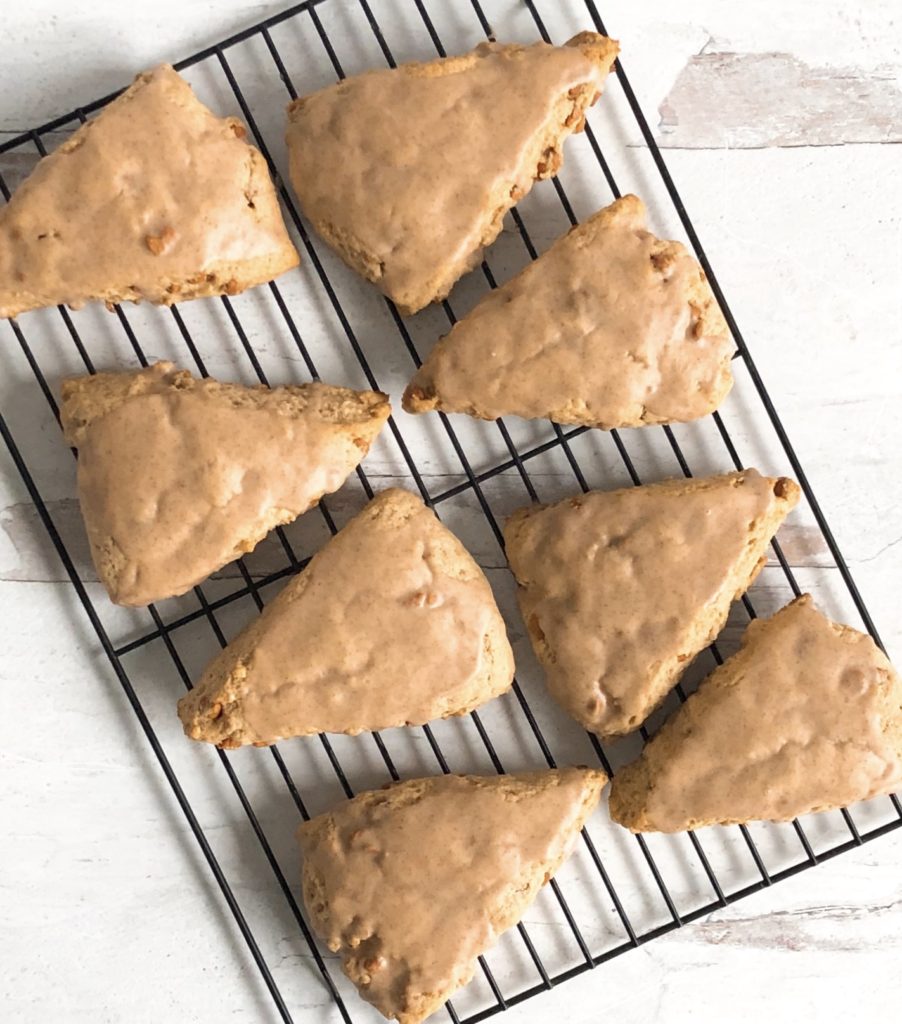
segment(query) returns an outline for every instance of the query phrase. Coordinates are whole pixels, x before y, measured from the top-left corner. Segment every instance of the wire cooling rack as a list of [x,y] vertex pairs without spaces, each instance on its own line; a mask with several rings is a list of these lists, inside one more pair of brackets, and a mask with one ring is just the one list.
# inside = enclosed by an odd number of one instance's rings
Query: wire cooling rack
[[[506,771],[557,763],[600,763],[609,773],[636,754],[647,733],[606,745],[583,732],[549,701],[519,621],[501,544],[500,520],[517,506],[582,490],[751,465],[799,479],[806,500],[792,519],[820,536],[825,554],[813,565],[791,557],[792,527],[784,528],[763,573],[717,640],[650,724],[651,731],[731,648],[749,619],[808,589],[834,617],[859,622],[880,640],[744,342],[621,64],[581,136],[571,138],[560,177],[538,185],[514,212],[481,268],[458,285],[451,299],[408,320],[356,278],[308,231],[288,190],[283,135],[285,102],[351,72],[469,49],[483,38],[561,41],[587,26],[606,31],[594,3],[478,2],[430,5],[422,0],[307,0],[175,65],[214,110],[241,115],[269,163],[304,262],[299,270],[241,296],[189,303],[185,307],[35,312],[0,327],[12,336],[5,352],[0,432],[96,635],[98,668],[109,661],[272,1001],[274,1020],[377,1020],[312,937],[299,898],[293,824],[385,779],[452,771]],[[171,358],[199,373],[273,384],[314,378],[387,390],[396,398],[429,345],[496,280],[507,279],[572,224],[617,196],[624,181],[647,200],[657,233],[684,237],[697,253],[734,335],[736,388],[721,412],[696,424],[617,433],[530,423],[396,414],[355,479],[311,512],[186,596],[140,610],[113,608],[95,579],[74,501],[74,464],[55,426],[59,376]],[[354,738],[324,735],[263,750],[221,752],[183,739],[173,705],[210,656],[261,609],[281,580],[295,572],[380,486],[399,483],[415,489],[466,542],[490,576],[512,632],[519,671],[512,693],[463,718]],[[591,819],[575,852],[521,923],[481,960],[477,977],[446,1006],[451,1021],[479,1021],[681,925],[900,826],[902,807],[895,796],[784,825],[760,823],[675,836],[631,836],[611,824],[602,810]],[[2,144],[4,198],[34,163],[112,97],[108,96]]]

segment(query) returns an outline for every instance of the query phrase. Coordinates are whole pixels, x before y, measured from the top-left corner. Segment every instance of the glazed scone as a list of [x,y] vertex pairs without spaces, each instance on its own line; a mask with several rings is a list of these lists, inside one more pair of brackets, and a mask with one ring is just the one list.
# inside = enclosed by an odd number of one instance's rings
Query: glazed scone
[[765,563],[767,544],[799,497],[799,487],[789,479],[764,477],[752,469],[711,478],[675,480],[610,492],[595,491],[548,506],[531,506],[510,517],[504,531],[508,560],[518,583],[519,604],[532,645],[545,671],[550,693],[586,729],[602,736],[620,735],[636,729],[669,692],[691,660],[714,639],[726,620],[731,603],[744,593]]
[[291,180],[304,213],[320,236],[354,269],[392,299],[404,315],[445,297],[457,279],[480,262],[483,249],[499,235],[504,214],[529,191],[535,180],[554,175],[561,164],[564,138],[583,127],[586,108],[596,100],[618,51],[617,43],[596,33],[582,33],[564,46],[484,43],[468,54],[361,74],[294,101],[289,107],[287,136]]
[[415,495],[397,488],[381,492],[313,558],[309,564],[207,668],[197,686],[179,701],[179,711],[187,736],[231,748],[247,744],[268,744],[290,737],[326,732],[354,734],[396,726],[423,724],[431,720],[466,713],[510,688],[514,672],[513,655],[502,619],[485,575],[460,542]]
[[273,278],[298,264],[298,256],[287,234],[272,181],[262,154],[245,141],[245,127],[234,118],[219,118],[198,101],[187,82],[167,64],[138,76],[129,88],[43,160],[0,211],[0,317],[13,317],[27,310],[64,303],[76,308],[93,299],[111,304],[129,300],[167,304],[201,296],[232,294]]
[[94,563],[114,603],[138,606],[183,593],[215,571],[251,549],[274,527],[291,521],[340,486],[365,455],[391,411],[386,395],[315,383],[271,389],[200,380],[164,361],[141,370],[73,378],[63,381],[61,415],[66,441],[78,449],[78,492]]
[[728,824],[759,820],[790,820],[802,814],[840,807],[895,790],[902,782],[902,681],[870,636],[829,620],[814,607],[810,595],[803,595],[768,620],[751,622],[739,652],[715,670],[647,745],[640,758],[616,774],[609,803],[612,818],[633,831],[674,832],[716,823]]
[[724,400],[732,385],[730,362],[734,346],[701,267],[679,242],[659,240],[645,228],[645,207],[636,196],[626,195],[576,227],[505,285],[492,291],[437,344],[406,390],[402,404],[408,412],[444,411],[491,419],[511,415],[606,428],[689,421],[711,413]]
[[379,791],[363,793],[343,805],[302,825],[297,833],[303,856],[302,894],[313,927],[331,950],[342,958],[344,970],[366,1001],[401,1024],[420,1024],[473,976],[477,958],[506,930],[515,925],[569,853],[580,829],[595,807],[607,779],[600,770],[566,769],[497,777],[447,776],[402,782]]

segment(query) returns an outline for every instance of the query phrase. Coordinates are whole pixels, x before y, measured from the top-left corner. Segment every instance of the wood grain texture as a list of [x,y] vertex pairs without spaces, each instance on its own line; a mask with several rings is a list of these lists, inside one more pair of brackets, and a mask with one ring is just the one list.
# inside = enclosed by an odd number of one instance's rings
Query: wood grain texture
[[691,58],[659,107],[660,142],[667,148],[753,148],[795,146],[822,146],[870,143],[902,143],[902,99],[897,66],[869,69],[850,67],[812,67],[789,53],[738,53],[705,51]]
[[[896,0],[763,0],[759,5],[609,1],[600,5],[653,126],[665,100],[677,119],[666,158],[766,381],[893,656],[902,661],[898,582],[902,577],[902,338],[902,212],[898,145],[882,145],[875,111],[889,111],[886,139],[899,136],[890,78],[898,72],[902,47]],[[0,897],[9,923],[0,936],[6,1013],[25,1024],[61,1018],[73,1024],[273,1020],[269,1004],[143,739],[102,657],[5,451],[0,450],[0,615],[5,643],[0,670],[0,772],[7,841],[0,845]],[[902,995],[897,964],[902,938],[899,834],[714,914],[507,1013],[510,1024],[538,1024],[553,1017],[580,1024],[610,1017],[627,1024],[856,1018],[883,1021]],[[34,0],[7,12],[0,47],[0,139],[124,84],[142,67],[183,55],[282,6],[234,0],[75,3]],[[153,649],[131,662],[149,712],[249,913],[266,924],[267,954],[305,1022],[329,1021],[327,997],[240,808],[206,753],[182,742],[172,704],[182,682]],[[0,382],[0,408],[19,424],[32,424],[31,448],[54,515],[90,579],[69,459],[5,325],[0,340],[16,362]],[[261,771],[250,753],[236,759],[283,863],[294,865],[293,812],[277,795],[279,780]],[[383,308],[348,276],[341,286],[362,301],[356,327],[396,396],[410,372],[402,352],[379,348],[394,329]],[[838,587],[810,518],[802,515],[783,530],[784,547],[802,582],[828,603]],[[638,134],[628,118],[610,117],[601,140],[620,181],[644,194],[658,187]],[[186,311],[213,373],[246,381],[249,370],[224,318],[206,308]],[[511,599],[509,574],[475,504],[463,499],[448,503],[451,526],[467,535],[500,594]],[[338,332],[319,329],[324,310],[291,293],[305,331],[332,379],[358,385],[356,363],[336,351]],[[277,329],[264,323],[252,339],[274,381],[300,379],[305,368]],[[353,0],[329,0],[348,15],[333,22],[349,67],[376,66],[379,49],[363,45]],[[539,188],[523,210],[542,249],[566,227],[552,190]],[[58,375],[78,369],[59,325],[42,332],[36,319],[27,325],[39,359]],[[424,428],[417,441],[430,487],[450,486],[461,474],[435,433]],[[100,366],[119,355],[115,318],[85,310],[77,320]],[[291,747],[292,767],[323,780],[314,811],[341,797],[313,744]],[[162,319],[134,313],[150,355],[186,357]],[[533,467],[540,496],[551,500],[575,486],[564,462],[539,459]],[[770,459],[774,437],[737,414],[730,423],[750,461]],[[526,924],[545,950],[566,945],[560,919],[540,902]],[[578,0],[541,5],[558,39],[587,26]],[[598,440],[579,451],[598,476],[625,483],[613,449]],[[189,626],[174,640],[195,672],[216,641]],[[522,5],[486,2],[517,39],[535,37]],[[478,32],[464,6],[432,4],[441,31]],[[400,481],[398,459],[378,446],[366,464],[378,486]],[[510,510],[527,499],[514,473],[487,490],[494,507]],[[311,513],[290,534],[300,551],[315,551],[326,539],[323,524]],[[507,277],[523,263],[510,225],[490,255]],[[576,171],[564,170],[564,181],[583,217],[610,197],[581,189]],[[755,597],[765,611],[784,599],[779,570],[765,569]],[[260,61],[244,70],[266,117],[273,81]],[[708,435],[679,431],[700,466],[722,458]],[[412,324],[424,350],[447,325],[434,310]],[[612,907],[601,900],[585,926],[594,940],[614,925]],[[100,586],[89,585],[111,628],[126,633],[137,621],[104,605]],[[402,766],[407,773],[435,770],[421,737]],[[332,501],[339,524],[359,506],[361,495],[349,488]],[[420,37],[399,33],[391,42],[405,57],[425,56]],[[451,298],[457,311],[479,298],[473,274]],[[258,574],[279,565],[279,550],[268,542],[251,568]],[[365,756],[354,781],[379,783],[378,764]],[[601,829],[612,870],[622,864],[617,837]],[[677,858],[671,863],[677,888],[698,869]],[[745,623],[740,614],[728,625],[724,647],[733,648]],[[0,166],[20,178],[33,158],[16,156]],[[255,611],[249,603],[223,624],[233,632]],[[530,657],[518,623],[510,619],[519,660]],[[213,85],[208,98],[230,113],[228,90]],[[703,836],[728,867],[736,851]],[[302,75],[308,55],[297,43],[292,70]],[[770,71],[783,83],[779,97],[761,84]],[[646,443],[632,431],[626,442],[644,460]],[[659,205],[660,232],[680,232]],[[763,87],[752,103],[741,91],[755,80]],[[234,566],[213,587],[235,588]],[[473,749],[450,744],[462,767]],[[372,0],[379,16],[399,0]],[[282,98],[266,129],[278,130]],[[472,442],[498,445],[487,431]],[[625,892],[644,887],[625,877]],[[719,105],[704,93],[721,88]]]

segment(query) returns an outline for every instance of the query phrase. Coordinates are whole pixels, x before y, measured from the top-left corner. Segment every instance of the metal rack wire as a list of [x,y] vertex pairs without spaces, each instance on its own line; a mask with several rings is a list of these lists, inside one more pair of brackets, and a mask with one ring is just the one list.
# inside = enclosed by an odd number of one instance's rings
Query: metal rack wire
[[[803,822],[769,832],[746,827],[724,830],[724,847],[690,832],[663,845],[642,836],[612,839],[610,825],[589,825],[582,835],[581,876],[552,881],[545,896],[548,919],[556,922],[557,948],[551,952],[524,923],[506,941],[503,952],[516,967],[491,956],[480,959],[480,981],[465,1011],[447,1004],[450,1020],[473,1024],[673,929],[902,825],[902,806],[894,795],[866,827],[845,809],[826,843],[813,840]],[[79,558],[72,553],[36,472],[31,436],[16,437],[8,419],[0,415],[0,433],[110,665],[131,706],[269,994],[278,1019],[299,1019],[272,968],[265,920],[254,923],[188,795],[185,781],[147,707],[132,659],[160,647],[183,686],[191,687],[192,668],[179,639],[198,625],[208,627],[219,646],[228,641],[222,618],[247,598],[261,610],[273,584],[300,570],[310,558],[286,528],[277,531],[280,566],[256,572],[245,558],[237,563],[239,585],[214,598],[209,584],[194,588],[192,604],[148,608],[149,622],[107,623],[105,608],[94,601]],[[433,488],[396,418],[388,426],[404,475],[439,515],[460,504],[476,509],[493,544],[504,547],[491,487],[511,479],[529,500],[539,500],[534,468],[552,457],[572,475],[572,486],[589,490],[594,476],[578,446],[595,432],[549,425],[550,436],[516,435],[516,429],[500,420],[485,429],[493,432],[490,465],[461,427],[441,413],[439,438],[457,467],[458,481]],[[290,25],[310,33],[333,76],[344,77],[345,68],[321,10],[339,6],[339,0],[306,0],[176,64],[180,72],[206,65],[218,72],[278,182],[282,182],[271,139],[234,70],[242,46],[256,44],[274,85],[281,80],[285,100],[300,93],[276,35]],[[735,367],[742,367],[782,449],[861,621],[879,644],[878,635],[742,337],[622,66],[616,65],[616,83],[646,145],[662,185],[723,309],[737,346]],[[220,751],[212,752],[271,873],[274,886],[341,1021],[370,1019],[368,1009],[347,998],[347,987],[317,945],[306,922],[293,880],[255,803],[245,761]],[[279,183],[280,196],[328,320],[337,330],[331,344],[348,347],[366,384],[378,389],[377,365],[341,297],[334,265],[308,232],[289,191]],[[564,742],[555,742],[541,696],[520,678],[515,681],[507,717],[545,763],[554,767]],[[308,819],[316,781],[299,777],[290,743],[252,753],[278,783],[299,817]],[[318,379],[317,362],[281,280],[257,291],[309,378]],[[515,756],[487,710],[469,715],[478,761],[501,773]],[[240,301],[222,297],[221,315],[258,382],[270,383],[261,352]],[[60,129],[73,128],[114,97],[108,96],[0,145],[0,152],[46,154],[45,141]],[[59,416],[43,347],[28,340],[24,323],[9,321],[9,330],[53,417]],[[163,316],[198,374],[208,375],[208,363],[183,311],[174,306]],[[77,325],[80,316],[60,307],[51,333],[69,340],[82,371],[94,372],[95,360]],[[424,0],[411,0],[422,58],[447,53],[440,31]],[[395,67],[396,59],[373,0],[356,0],[355,9],[386,65]],[[115,308],[119,348],[144,367],[150,361],[133,313]],[[404,777],[395,742],[378,734],[357,739],[356,753],[367,747],[391,780]],[[324,762],[344,796],[352,797],[356,784],[334,738],[318,737]],[[613,197],[621,195],[615,175],[591,119],[585,137],[591,158]],[[387,301],[383,309],[412,370],[421,360],[410,326]],[[623,435],[609,433],[623,472],[634,485],[643,482],[639,462]],[[723,414],[712,416],[716,440],[730,468],[744,464]],[[421,729],[435,771],[453,771],[438,725]],[[625,896],[623,864],[661,907],[657,918]],[[675,430],[663,426],[659,435],[682,475],[693,476],[693,469]],[[512,211],[514,235],[530,260],[540,252],[523,213]],[[773,542],[775,565],[793,595],[803,590],[779,543]],[[609,747],[585,735],[581,742],[610,774],[615,769]],[[568,223],[579,220],[560,177],[550,187]],[[524,0],[534,35],[552,41],[537,2]],[[493,24],[479,0],[469,0],[469,11],[484,36],[493,37]],[[333,535],[340,526],[330,498],[318,507],[324,528]],[[607,31],[592,0],[586,0],[583,14],[599,32]],[[785,855],[777,868],[764,846],[775,834]],[[592,898],[610,911],[600,932],[593,924]],[[356,480],[366,498],[375,492],[369,475],[360,467]],[[756,616],[755,591],[742,600],[746,619]],[[484,261],[481,271],[488,287],[496,287],[496,272]],[[444,330],[457,316],[450,301],[443,302]],[[672,859],[689,878],[674,884]],[[720,644],[709,649],[714,664],[724,660]],[[0,190],[8,201],[10,188],[0,176]],[[743,869],[723,869],[741,856]]]

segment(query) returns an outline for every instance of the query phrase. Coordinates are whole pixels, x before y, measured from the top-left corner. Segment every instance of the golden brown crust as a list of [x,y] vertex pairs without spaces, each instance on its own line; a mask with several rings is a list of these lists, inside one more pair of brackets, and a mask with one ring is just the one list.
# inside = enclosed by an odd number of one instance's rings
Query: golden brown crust
[[100,374],[63,381],[61,418],[66,440],[79,448],[78,482],[81,506],[97,571],[116,604],[141,605],[179,594],[253,547],[275,526],[289,522],[339,486],[360,461],[391,412],[388,399],[380,393],[354,391],[318,383],[280,388],[250,387],[198,379],[166,362],[133,372]]
[[0,213],[0,317],[11,317],[37,307],[66,303],[76,307],[92,300],[113,303],[144,300],[161,304],[210,295],[233,295],[298,265],[298,256],[285,229],[276,195],[263,155],[245,141],[245,127],[234,118],[218,118],[195,98],[188,84],[168,64],[138,76],[127,90],[41,162]]
[[690,480],[682,479],[611,492],[589,492],[550,506],[532,506],[516,512],[504,526],[507,557],[519,585],[518,596],[523,619],[553,697],[587,729],[605,737],[635,730],[668,693],[690,661],[713,640],[725,621],[731,603],[747,589],[765,562],[765,549],[776,529],[800,497],[798,485],[786,478],[766,478],[751,469],[740,473]]
[[871,638],[847,626],[831,622],[815,609],[809,594],[801,596],[768,620],[754,620],[744,636],[741,649],[710,675],[649,742],[639,759],[617,773],[610,792],[611,818],[634,832],[673,831],[756,820],[789,820],[800,815],[830,809],[894,790],[902,781],[902,681]]
[[[300,417],[313,406],[325,422],[346,427],[354,438],[369,445],[373,438],[370,433],[374,427],[379,428],[387,417],[387,396],[381,392],[363,391],[319,383],[285,386],[274,388],[262,384],[247,386],[206,378],[200,379],[166,361],[160,361],[141,371],[127,372],[105,372],[63,379],[61,386],[61,419],[66,443],[78,447],[92,424],[132,398],[147,394],[173,392],[203,395],[232,408],[258,409],[273,408],[285,417]],[[360,431],[353,430],[356,424],[364,428]]]
[[286,737],[329,732],[354,734],[463,714],[510,689],[515,667],[503,620],[484,574],[458,539],[445,528],[417,496],[398,488],[381,492],[316,555],[309,564],[207,668],[197,686],[178,703],[186,735],[231,749],[246,744],[270,744]]
[[710,413],[724,400],[732,385],[730,363],[734,348],[725,322],[700,266],[679,242],[658,239],[646,229],[644,204],[634,195],[626,195],[578,225],[514,278],[488,294],[435,346],[404,392],[403,407],[414,414],[435,410],[464,413],[488,420],[510,415],[606,428],[689,421]]
[[483,249],[500,233],[503,216],[538,180],[558,172],[564,138],[583,127],[585,109],[595,101],[618,50],[614,41],[589,33],[564,47],[484,44],[469,54],[360,75],[295,101],[288,107],[288,140],[292,181],[305,213],[319,233],[353,269],[377,285],[406,316],[447,295],[456,280],[480,261]]
[[344,970],[366,1000],[402,1024],[419,1024],[473,976],[477,956],[520,919],[542,885],[555,873],[597,801],[607,778],[600,771],[570,768],[500,777],[454,776],[406,781],[376,792],[365,793],[301,826],[298,836],[304,858],[302,892],[311,923],[328,947],[342,956]]

